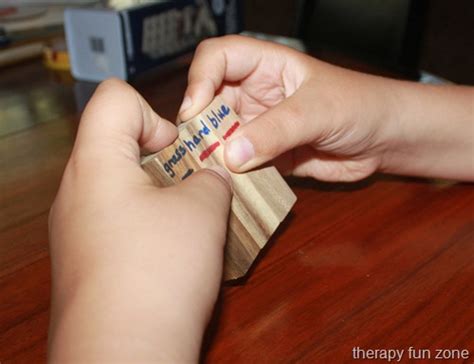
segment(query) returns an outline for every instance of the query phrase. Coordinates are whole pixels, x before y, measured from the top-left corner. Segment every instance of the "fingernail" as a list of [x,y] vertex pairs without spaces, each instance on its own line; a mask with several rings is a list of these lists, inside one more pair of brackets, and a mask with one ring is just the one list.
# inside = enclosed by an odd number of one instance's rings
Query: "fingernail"
[[231,188],[232,190],[232,181],[231,177],[229,173],[226,169],[221,166],[217,165],[214,165],[207,168],[209,169],[216,173],[226,181],[226,182]]
[[247,138],[243,137],[239,137],[233,140],[232,140],[226,144],[225,149],[228,163],[235,167],[240,167],[254,157],[255,153],[254,148],[251,142]]
[[193,103],[191,98],[189,96],[185,96],[182,102],[181,106],[179,110],[179,114],[180,113],[188,109],[192,106]]

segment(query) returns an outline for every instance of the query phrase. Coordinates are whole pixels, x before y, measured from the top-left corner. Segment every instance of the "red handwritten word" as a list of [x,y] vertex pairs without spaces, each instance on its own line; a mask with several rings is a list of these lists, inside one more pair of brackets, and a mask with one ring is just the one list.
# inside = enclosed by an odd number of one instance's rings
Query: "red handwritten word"
[[225,140],[231,136],[234,132],[240,125],[239,121],[236,121],[225,133],[223,136],[224,141]]
[[199,157],[200,161],[204,161],[206,159],[217,149],[220,144],[220,142],[216,142],[212,144],[206,149],[201,153]]

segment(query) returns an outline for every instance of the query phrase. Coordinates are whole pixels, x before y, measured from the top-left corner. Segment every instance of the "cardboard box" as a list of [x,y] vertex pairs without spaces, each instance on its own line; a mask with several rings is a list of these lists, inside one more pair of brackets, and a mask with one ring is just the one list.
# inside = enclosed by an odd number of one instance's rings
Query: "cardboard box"
[[120,10],[105,8],[73,8],[65,10],[65,27],[67,44],[71,62],[73,76],[78,79],[89,81],[100,81],[113,76],[126,80],[151,68],[173,59],[194,49],[201,40],[208,37],[240,32],[242,25],[242,12],[240,0],[181,0],[179,1],[163,1]]

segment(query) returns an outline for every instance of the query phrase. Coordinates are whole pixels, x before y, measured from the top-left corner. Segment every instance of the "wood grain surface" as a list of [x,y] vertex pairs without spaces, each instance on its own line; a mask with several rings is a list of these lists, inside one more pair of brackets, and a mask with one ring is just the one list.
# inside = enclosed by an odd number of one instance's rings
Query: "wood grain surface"
[[[297,198],[274,166],[268,166],[245,173],[238,174],[228,171],[232,181],[233,194],[230,209],[224,258],[224,281],[242,278],[248,271],[258,255],[280,224],[285,219]],[[156,153],[142,158],[142,166],[158,187],[165,187],[177,184],[195,172],[203,168],[219,165],[225,168],[223,148],[225,141],[241,124],[241,119],[221,97],[217,96],[205,109],[191,119],[179,125],[179,135],[173,144]]]
[[[376,175],[368,180],[353,184],[329,184],[293,179],[289,181],[298,198],[290,217],[279,228],[254,266],[248,279],[223,288],[203,346],[202,361],[212,363],[228,362],[243,363],[350,363],[353,347],[370,348],[464,348],[470,351],[471,358],[463,362],[473,363],[474,342],[474,190],[471,184],[443,184],[425,180]],[[80,112],[75,103],[88,95],[79,95],[90,86],[61,82],[44,70],[39,62],[31,62],[0,70],[0,363],[43,363],[46,359],[47,334],[50,287],[50,266],[48,254],[47,216],[74,139]],[[136,81],[135,85],[160,115],[174,119],[186,84],[186,64],[167,68]]]

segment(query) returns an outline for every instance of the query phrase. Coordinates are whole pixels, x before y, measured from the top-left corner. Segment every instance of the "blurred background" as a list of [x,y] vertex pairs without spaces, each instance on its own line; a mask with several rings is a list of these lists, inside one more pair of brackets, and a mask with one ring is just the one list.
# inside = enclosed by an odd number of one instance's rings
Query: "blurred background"
[[[179,88],[184,88],[185,76],[194,48],[204,38],[232,33],[239,33],[285,44],[329,62],[361,71],[392,77],[435,83],[452,82],[474,86],[474,0],[443,1],[439,0],[248,0],[181,0],[177,1],[127,0],[2,0],[0,4],[0,137],[55,119],[72,110],[81,112],[99,81],[112,76],[128,80],[141,90],[151,90],[165,79],[167,72],[174,67],[179,77]],[[176,99],[181,98],[180,91],[176,91]],[[171,119],[176,111],[169,110]]]
[[340,52],[390,68],[401,68],[408,72],[418,69],[422,69],[457,83],[474,85],[474,2],[470,0],[445,1],[441,0],[304,0],[297,1],[285,0],[272,1],[270,7],[267,0],[245,0],[245,29],[272,34],[300,37],[320,49],[328,49]]
[[[186,1],[114,0],[105,1],[81,0],[62,1],[58,0],[3,0],[0,4],[0,66],[5,66],[33,57],[44,57],[46,65],[54,69],[68,70],[70,60],[61,58],[74,53],[87,64],[91,62],[83,43],[64,40],[64,25],[78,19],[79,25],[71,25],[68,33],[74,33],[76,40],[84,30],[84,20],[76,15],[64,18],[64,10],[71,7],[82,10],[105,8],[120,14],[124,35],[125,49],[120,53],[128,53],[131,43],[136,51],[141,46],[129,38],[142,35],[140,27],[133,27],[139,7],[145,15],[139,20],[145,23],[146,14],[157,14],[164,10],[153,10],[153,4],[171,4],[180,11],[194,3],[198,10],[192,17],[197,18],[206,10],[208,29],[191,41],[187,38],[182,51],[160,60],[141,59],[133,69],[114,71],[120,78],[129,78],[139,72],[143,63],[149,63],[145,69],[165,63],[179,54],[191,51],[199,40],[208,36],[247,31],[251,35],[279,41],[323,58],[326,53],[366,63],[409,79],[418,79],[422,70],[456,83],[474,84],[474,2],[470,0],[445,1],[437,0],[278,0],[271,1],[255,0],[206,0]],[[155,22],[152,44],[162,49],[167,48],[166,42],[173,44],[179,43],[176,35],[165,38],[163,34],[177,33],[182,34],[187,25],[184,15],[177,26],[167,28]],[[93,49],[90,58],[105,48],[100,36],[90,42]],[[120,69],[120,65],[111,65],[103,58],[95,60],[99,68],[115,68]],[[76,78],[100,80],[106,75],[83,76],[76,74]],[[100,24],[91,22],[89,28],[98,29]],[[90,69],[79,73],[94,72]],[[92,18],[88,12],[86,21]]]

